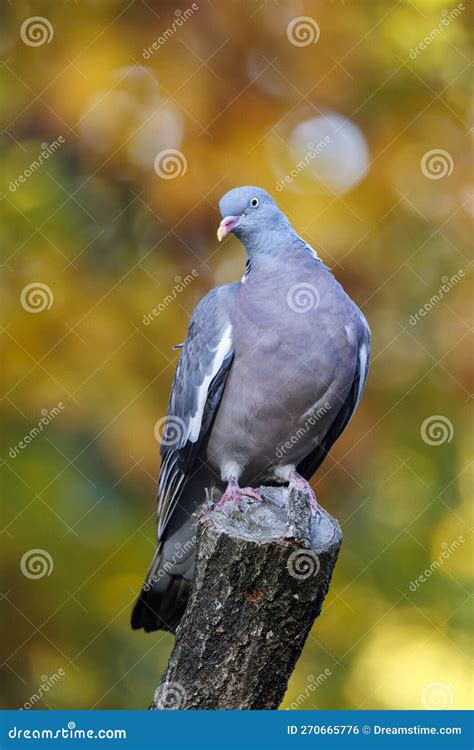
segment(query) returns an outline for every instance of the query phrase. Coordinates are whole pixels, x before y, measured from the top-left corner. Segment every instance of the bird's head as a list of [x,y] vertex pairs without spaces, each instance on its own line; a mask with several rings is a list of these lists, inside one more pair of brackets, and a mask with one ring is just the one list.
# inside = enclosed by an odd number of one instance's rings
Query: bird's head
[[221,200],[219,206],[222,220],[217,231],[217,237],[219,242],[230,233],[234,234],[245,244],[251,242],[270,229],[276,229],[280,227],[289,226],[288,220],[278,207],[272,197],[263,189],[251,186],[246,186],[233,189],[226,193]]

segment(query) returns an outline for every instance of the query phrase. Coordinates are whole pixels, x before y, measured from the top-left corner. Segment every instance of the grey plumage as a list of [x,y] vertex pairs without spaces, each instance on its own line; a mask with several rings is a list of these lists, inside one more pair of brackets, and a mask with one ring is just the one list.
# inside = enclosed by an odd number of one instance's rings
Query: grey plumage
[[183,613],[194,570],[194,511],[210,491],[220,497],[228,482],[237,481],[243,486],[288,482],[298,475],[309,480],[346,426],[360,400],[369,365],[370,331],[363,315],[312,249],[300,238],[266,191],[251,186],[230,191],[221,201],[221,236],[231,231],[244,243],[249,259],[243,280],[212,290],[195,308],[177,369],[169,401],[168,420],[161,451],[162,457],[158,493],[158,550],[132,614],[132,627],[174,629]]

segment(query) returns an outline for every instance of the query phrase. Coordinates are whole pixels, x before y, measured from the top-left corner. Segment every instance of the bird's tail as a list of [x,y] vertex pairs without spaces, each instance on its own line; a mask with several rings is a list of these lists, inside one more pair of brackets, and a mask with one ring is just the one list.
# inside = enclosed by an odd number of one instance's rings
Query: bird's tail
[[189,593],[189,584],[184,578],[177,576],[167,576],[168,580],[166,590],[159,592],[154,588],[148,588],[144,585],[134,605],[131,616],[131,625],[134,630],[143,628],[145,632],[151,632],[160,629],[174,633],[184,613]]
[[148,632],[160,629],[167,631],[174,632],[185,611],[194,574],[195,560],[196,522],[195,510],[205,499],[205,488],[211,486],[212,478],[209,473],[209,469],[205,467],[201,473],[194,476],[192,481],[187,482],[181,494],[179,504],[174,510],[164,532],[159,541],[158,547],[141,591],[134,606],[131,617],[131,625],[133,629],[143,629]]
[[157,551],[142,589],[135,603],[131,616],[131,625],[133,629],[143,628],[146,633],[160,629],[167,631],[174,632],[185,611],[190,589],[190,582],[183,575],[171,570],[167,570],[167,561],[163,558],[162,551]]
[[185,611],[194,573],[196,532],[195,527],[196,520],[193,515],[179,507],[175,512],[158,547],[140,593],[133,609],[131,617],[131,625],[133,629],[143,629],[148,632],[160,629],[167,631],[174,632]]

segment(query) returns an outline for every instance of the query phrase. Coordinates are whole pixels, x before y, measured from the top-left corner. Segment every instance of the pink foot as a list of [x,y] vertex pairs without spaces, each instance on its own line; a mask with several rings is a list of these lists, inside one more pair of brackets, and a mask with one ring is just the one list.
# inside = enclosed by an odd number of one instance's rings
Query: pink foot
[[319,515],[318,505],[315,494],[311,486],[308,481],[304,479],[301,475],[295,471],[290,474],[289,479],[289,484],[307,495],[310,508],[313,515]]
[[242,510],[242,497],[246,496],[259,501],[264,502],[263,497],[259,491],[250,487],[240,488],[235,477],[229,477],[228,484],[226,490],[216,505],[219,507],[223,507],[227,502],[234,501],[239,509]]

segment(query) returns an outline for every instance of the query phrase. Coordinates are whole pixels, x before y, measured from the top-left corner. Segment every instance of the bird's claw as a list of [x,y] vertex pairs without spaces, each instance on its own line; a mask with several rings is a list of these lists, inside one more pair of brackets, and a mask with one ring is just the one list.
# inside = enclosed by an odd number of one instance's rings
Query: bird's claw
[[240,488],[235,480],[230,480],[225,492],[217,503],[217,507],[223,508],[228,501],[234,501],[239,510],[243,511],[243,505],[242,501],[243,497],[247,497],[256,500],[260,502],[264,502],[264,499],[260,491],[250,487]]
[[229,501],[234,501],[239,510],[243,510],[242,503],[241,494],[241,490],[232,488],[224,493],[218,502],[217,507],[221,508],[225,506]]
[[291,486],[307,495],[308,501],[312,516],[320,517],[321,514],[318,505],[315,494],[309,482],[296,472],[293,472],[289,478],[290,487]]
[[242,488],[240,491],[242,495],[249,497],[260,502],[265,502],[263,496],[260,491],[250,487],[245,487],[247,488]]

